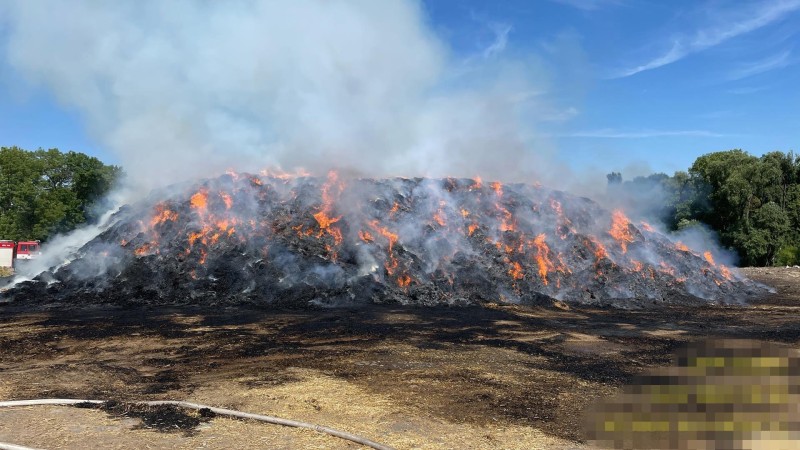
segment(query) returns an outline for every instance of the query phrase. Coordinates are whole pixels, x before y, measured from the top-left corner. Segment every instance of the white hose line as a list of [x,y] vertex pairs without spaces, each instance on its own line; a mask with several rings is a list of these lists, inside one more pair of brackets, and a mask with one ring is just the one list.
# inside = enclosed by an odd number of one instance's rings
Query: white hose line
[[[197,410],[206,409],[211,411],[218,415],[248,419],[269,423],[293,427],[309,429],[319,432],[355,442],[377,450],[395,450],[392,448],[356,435],[319,425],[264,415],[250,413],[181,401],[145,401],[141,402],[128,402],[130,403],[147,405],[151,406],[168,405],[178,406],[184,408]],[[99,400],[68,399],[36,399],[32,400],[24,400],[0,402],[0,407],[34,406],[39,405],[74,405],[83,403],[102,404],[106,402]],[[32,450],[28,448],[0,443],[0,450]]]
[[12,444],[4,443],[0,442],[0,450],[41,450],[34,448],[21,446]]

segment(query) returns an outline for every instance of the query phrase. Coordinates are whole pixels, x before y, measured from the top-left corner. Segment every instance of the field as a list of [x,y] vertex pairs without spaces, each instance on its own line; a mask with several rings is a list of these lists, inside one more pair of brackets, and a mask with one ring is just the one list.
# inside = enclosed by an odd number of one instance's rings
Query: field
[[[397,448],[544,448],[591,448],[581,441],[582,411],[596,399],[613,393],[644,369],[669,364],[675,349],[687,342],[706,337],[744,338],[796,344],[800,339],[800,269],[743,269],[749,277],[777,288],[778,293],[743,307],[671,307],[632,311],[570,307],[560,304],[536,308],[502,305],[485,308],[405,308],[385,306],[355,309],[266,311],[233,309],[116,309],[107,307],[64,310],[54,307],[31,310],[6,305],[0,309],[0,400],[52,397],[111,399],[121,401],[176,399],[311,422],[351,432]],[[222,418],[198,419],[171,410],[141,411],[119,408],[109,411],[63,407],[0,408],[0,441],[43,448],[359,448],[356,444],[310,431]]]

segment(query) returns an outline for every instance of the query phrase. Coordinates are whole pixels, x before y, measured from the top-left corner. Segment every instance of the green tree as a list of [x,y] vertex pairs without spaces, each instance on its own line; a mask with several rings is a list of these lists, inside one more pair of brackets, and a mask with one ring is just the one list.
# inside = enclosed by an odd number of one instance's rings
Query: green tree
[[51,235],[72,230],[78,225],[96,218],[95,206],[111,188],[122,172],[118,167],[106,165],[94,157],[74,152],[62,153],[56,149],[28,151],[15,147],[0,147],[0,238],[17,240],[28,239],[46,240]]

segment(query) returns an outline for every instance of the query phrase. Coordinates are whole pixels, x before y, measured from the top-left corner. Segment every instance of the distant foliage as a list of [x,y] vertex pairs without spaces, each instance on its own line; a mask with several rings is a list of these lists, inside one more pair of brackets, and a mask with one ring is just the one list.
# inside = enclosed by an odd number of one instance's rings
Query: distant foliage
[[28,151],[15,147],[0,147],[0,239],[23,240],[45,240],[55,234],[69,231],[84,223],[96,220],[102,209],[99,203],[122,173],[119,167],[106,165],[96,158],[81,153],[71,152],[63,153],[56,149]]
[[615,196],[623,198],[630,207],[646,215],[660,219],[672,230],[679,230],[700,222],[705,223],[718,233],[722,244],[737,251],[743,265],[800,265],[800,156],[793,153],[771,152],[759,158],[737,149],[699,156],[687,172],[677,172],[672,176],[661,173],[622,182],[616,174],[609,174],[609,189]]

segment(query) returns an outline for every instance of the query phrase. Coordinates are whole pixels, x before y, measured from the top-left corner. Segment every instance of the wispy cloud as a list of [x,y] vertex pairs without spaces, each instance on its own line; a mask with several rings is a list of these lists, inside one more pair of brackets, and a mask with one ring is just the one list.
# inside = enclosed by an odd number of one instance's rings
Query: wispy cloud
[[483,58],[489,58],[494,55],[502,52],[506,47],[508,43],[508,36],[512,29],[512,26],[508,24],[498,23],[489,24],[495,35],[494,41],[482,51]]
[[636,139],[666,137],[699,137],[714,138],[729,137],[733,135],[714,132],[706,130],[648,130],[624,131],[613,129],[600,129],[596,130],[590,130],[556,135],[557,137],[574,138],[596,138],[619,139]]
[[622,0],[550,0],[553,2],[558,3],[569,6],[586,11],[592,11],[600,9],[604,7],[611,6],[616,6],[622,4]]
[[621,78],[630,76],[667,65],[682,59],[688,55],[708,49],[738,36],[754,31],[784,18],[789,14],[800,9],[800,0],[782,0],[778,1],[768,1],[760,4],[753,10],[740,10],[718,14],[714,23],[704,28],[696,30],[692,35],[680,35],[673,39],[669,50],[645,63],[616,73],[610,78]]
[[785,51],[748,64],[730,73],[728,77],[729,80],[737,80],[785,67],[792,64],[790,49]]

